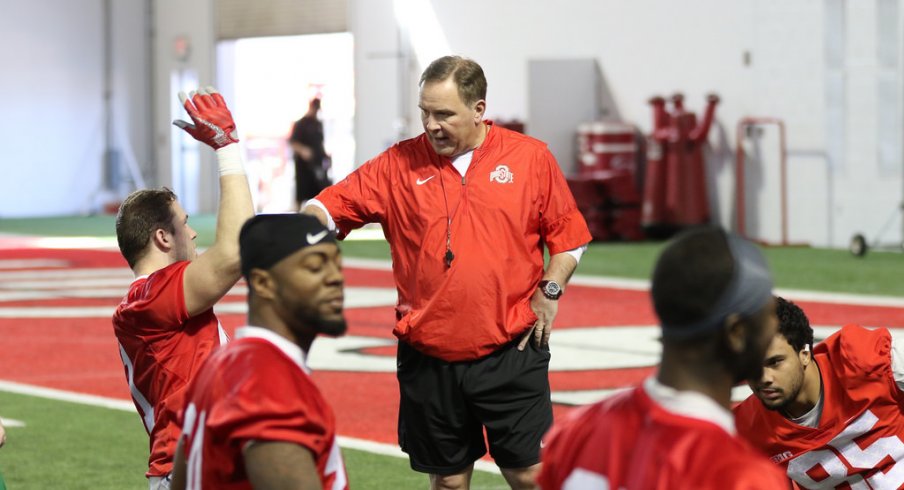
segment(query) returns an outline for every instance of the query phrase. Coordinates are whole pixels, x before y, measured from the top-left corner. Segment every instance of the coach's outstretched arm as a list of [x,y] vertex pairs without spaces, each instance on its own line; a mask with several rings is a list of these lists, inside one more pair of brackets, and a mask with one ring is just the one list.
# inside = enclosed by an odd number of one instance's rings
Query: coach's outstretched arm
[[179,120],[172,123],[184,130],[197,140],[208,145],[216,151],[219,169],[220,190],[215,241],[213,245],[187,266],[183,279],[186,306],[189,314],[193,316],[210,308],[227,293],[241,276],[238,238],[241,227],[254,213],[253,203],[238,143],[238,136],[233,118],[222,96],[212,87],[205,87],[187,97],[184,93],[178,94],[182,103],[194,124]]

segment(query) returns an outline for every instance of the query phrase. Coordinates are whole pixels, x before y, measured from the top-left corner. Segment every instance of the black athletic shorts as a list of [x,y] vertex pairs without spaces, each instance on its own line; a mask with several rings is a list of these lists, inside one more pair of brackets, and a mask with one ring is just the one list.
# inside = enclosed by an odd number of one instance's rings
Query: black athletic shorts
[[500,468],[524,468],[540,462],[540,440],[552,423],[552,409],[548,376],[550,354],[548,348],[537,348],[530,344],[519,352],[516,341],[483,358],[473,361],[451,363],[421,353],[404,342],[399,342],[397,357],[397,375],[400,387],[399,442],[403,451],[409,454],[411,467],[416,471],[439,475],[458,474],[487,452],[483,431],[485,427],[490,453]]

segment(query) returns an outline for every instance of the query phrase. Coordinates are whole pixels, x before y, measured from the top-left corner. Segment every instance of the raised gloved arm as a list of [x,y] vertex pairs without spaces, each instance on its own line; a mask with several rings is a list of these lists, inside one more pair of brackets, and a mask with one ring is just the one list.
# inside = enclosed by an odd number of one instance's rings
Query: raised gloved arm
[[212,87],[208,86],[192,92],[189,97],[183,92],[179,93],[180,101],[194,124],[181,120],[174,120],[173,124],[187,132],[195,139],[206,144],[216,150],[239,141],[238,136],[233,118],[222,96]]
[[254,208],[238,142],[238,137],[232,116],[221,95],[211,87],[205,87],[187,96],[183,93],[179,93],[180,101],[194,124],[179,120],[172,123],[199,141],[216,150],[219,173],[220,194],[219,198],[215,241],[206,251],[190,262],[184,273],[183,280],[186,309],[193,316],[208,310],[232,288],[241,275],[238,237],[242,224],[254,214]]

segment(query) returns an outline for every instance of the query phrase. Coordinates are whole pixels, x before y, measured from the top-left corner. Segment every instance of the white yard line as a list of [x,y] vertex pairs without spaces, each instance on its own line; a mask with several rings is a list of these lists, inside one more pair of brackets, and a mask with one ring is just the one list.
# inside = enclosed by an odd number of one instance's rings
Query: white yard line
[[20,420],[7,418],[0,418],[0,423],[5,427],[26,427],[25,422]]
[[[340,446],[342,447],[383,455],[407,459],[408,455],[401,450],[396,444],[389,444],[342,436],[337,437]],[[493,463],[483,460],[477,460],[474,465],[476,470],[484,471],[490,473],[501,474],[499,468]]]
[[8,260],[0,260],[0,270],[11,269],[30,269],[40,267],[64,267],[68,266],[68,262],[64,260],[48,259],[10,259]]
[[114,398],[91,395],[43,387],[8,381],[0,380],[0,391],[50,399],[118,410],[134,412],[136,411],[132,402]]

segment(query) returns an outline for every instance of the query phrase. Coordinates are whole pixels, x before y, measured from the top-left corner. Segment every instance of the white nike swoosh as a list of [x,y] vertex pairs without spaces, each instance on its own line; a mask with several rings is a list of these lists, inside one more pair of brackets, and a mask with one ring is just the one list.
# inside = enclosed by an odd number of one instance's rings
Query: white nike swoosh
[[315,234],[308,233],[306,237],[309,245],[313,245],[321,241],[329,232],[326,230]]
[[435,175],[434,175],[422,180],[423,179],[418,179],[416,182],[417,186],[418,184],[419,186],[424,184],[435,177]]

